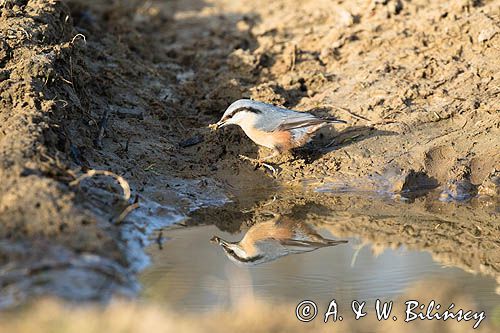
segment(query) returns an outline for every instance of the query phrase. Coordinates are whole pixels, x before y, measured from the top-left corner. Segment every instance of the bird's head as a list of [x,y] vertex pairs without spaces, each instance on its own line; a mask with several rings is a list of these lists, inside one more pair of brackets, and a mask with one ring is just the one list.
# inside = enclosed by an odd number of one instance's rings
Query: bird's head
[[257,116],[263,113],[262,103],[263,103],[247,99],[240,99],[231,104],[226,110],[220,120],[216,124],[216,129],[221,128],[225,126],[233,124],[242,127],[246,124],[253,122]]
[[229,259],[239,264],[252,264],[264,257],[262,255],[258,255],[250,256],[239,244],[239,242],[229,242],[222,239],[216,236],[213,236],[210,241],[213,243],[220,245]]

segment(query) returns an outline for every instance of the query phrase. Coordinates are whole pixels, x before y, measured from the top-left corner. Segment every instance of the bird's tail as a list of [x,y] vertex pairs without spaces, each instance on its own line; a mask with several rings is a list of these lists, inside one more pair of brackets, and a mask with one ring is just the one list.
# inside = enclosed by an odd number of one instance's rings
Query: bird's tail
[[332,240],[328,239],[327,241],[327,245],[330,246],[341,244],[344,244],[349,242],[346,240]]
[[313,247],[318,248],[338,245],[341,244],[348,243],[348,241],[346,240],[338,240],[324,239],[316,241],[301,240],[297,240],[289,239],[287,240],[282,240],[281,242],[283,245],[299,247],[303,250],[304,247]]
[[347,122],[343,120],[340,120],[332,117],[329,117],[325,118],[321,118],[328,123],[342,123],[347,124]]

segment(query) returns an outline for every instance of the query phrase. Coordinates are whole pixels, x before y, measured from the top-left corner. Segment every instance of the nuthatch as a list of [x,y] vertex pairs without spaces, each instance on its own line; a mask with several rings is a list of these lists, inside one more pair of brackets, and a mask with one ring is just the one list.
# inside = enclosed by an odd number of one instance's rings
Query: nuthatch
[[343,243],[347,243],[347,240],[335,240],[327,239],[318,234],[312,227],[304,222],[284,217],[276,216],[271,220],[253,225],[239,242],[228,242],[216,236],[212,237],[211,241],[221,246],[229,259],[239,264],[248,265],[255,265],[271,261],[286,255],[313,251],[319,248],[337,245]]
[[320,118],[308,113],[295,111],[257,101],[246,99],[240,99],[231,104],[226,110],[219,122],[210,126],[216,129],[232,124],[240,126],[249,138],[257,144],[272,149],[273,154],[259,160],[260,163],[279,154],[304,145],[310,141],[314,133],[321,128],[327,125],[335,123],[345,123],[345,121],[329,118]]

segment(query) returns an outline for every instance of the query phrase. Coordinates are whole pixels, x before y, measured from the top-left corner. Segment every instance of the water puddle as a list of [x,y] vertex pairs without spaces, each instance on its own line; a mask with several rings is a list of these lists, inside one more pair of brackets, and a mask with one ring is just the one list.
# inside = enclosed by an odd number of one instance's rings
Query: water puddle
[[206,207],[220,206],[229,201],[229,200],[210,179],[201,179],[197,181],[192,181],[177,179],[165,180],[164,184],[169,184],[170,190],[162,189],[161,191],[154,187],[147,187],[142,189],[140,197],[140,206],[132,212],[126,221],[129,223],[124,223],[121,230],[121,237],[126,243],[124,250],[128,258],[132,271],[139,271],[145,268],[150,263],[149,258],[143,251],[144,246],[148,244],[148,237],[156,230],[181,222],[185,219],[187,214],[201,208]]
[[[423,199],[412,204],[370,197],[357,197],[319,193],[317,198],[275,197],[255,208],[251,213],[256,223],[248,227],[244,221],[248,216],[233,215],[236,208],[219,208],[219,216],[225,220],[233,218],[242,230],[238,232],[221,231],[233,229],[217,220],[216,214],[207,214],[206,225],[194,223],[163,230],[162,234],[167,240],[161,247],[155,246],[148,249],[154,263],[141,274],[140,279],[143,288],[140,298],[145,301],[153,301],[180,311],[196,312],[230,308],[242,299],[251,298],[274,304],[297,304],[302,300],[309,299],[323,305],[335,299],[340,306],[349,308],[353,300],[373,302],[377,299],[395,299],[412,290],[420,290],[422,285],[430,285],[429,293],[420,295],[427,300],[438,297],[437,301],[448,304],[467,298],[473,301],[470,307],[490,314],[500,312],[500,300],[497,275],[488,265],[488,259],[478,242],[478,237],[486,243],[490,227],[495,228],[496,211],[475,209],[468,205],[446,206],[442,203]],[[443,294],[437,291],[444,285],[453,286],[452,290]],[[203,220],[203,212],[197,216],[197,221]]]

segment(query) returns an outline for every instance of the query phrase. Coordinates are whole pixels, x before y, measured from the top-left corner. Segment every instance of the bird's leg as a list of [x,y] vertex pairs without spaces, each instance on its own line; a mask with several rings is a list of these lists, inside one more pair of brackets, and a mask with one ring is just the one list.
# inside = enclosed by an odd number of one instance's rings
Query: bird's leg
[[277,172],[277,170],[271,165],[263,162],[269,159],[278,155],[279,153],[280,152],[275,150],[273,154],[268,156],[264,158],[258,159],[249,158],[249,157],[243,155],[239,155],[239,156],[242,160],[249,161],[253,163],[256,163],[256,168],[260,166],[262,166],[266,168],[274,174],[278,173]]
[[261,166],[265,167],[266,168],[274,174],[278,173],[277,172],[277,171],[274,167],[269,164],[263,162],[259,159],[254,159],[243,155],[239,155],[240,159],[247,161],[249,161],[256,164],[256,169]]
[[242,154],[238,155],[238,156],[241,160],[248,161],[253,163],[257,163],[258,161],[257,159],[251,158],[244,155],[240,155]]
[[263,158],[258,159],[259,163],[264,164],[264,161],[266,161],[275,157],[279,155],[280,153],[280,151],[276,149],[273,149],[273,153],[272,154],[267,156]]
[[274,167],[269,164],[263,162],[278,156],[280,153],[281,152],[277,149],[273,149],[273,153],[272,154],[258,160],[258,163],[263,166],[267,168],[274,174],[278,173],[277,172],[277,171]]

